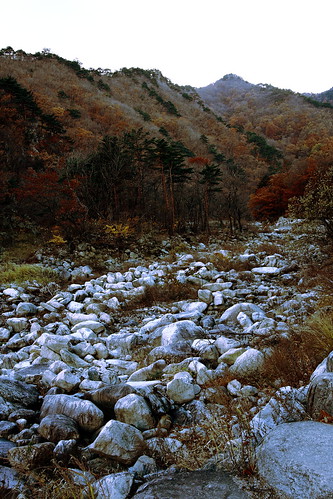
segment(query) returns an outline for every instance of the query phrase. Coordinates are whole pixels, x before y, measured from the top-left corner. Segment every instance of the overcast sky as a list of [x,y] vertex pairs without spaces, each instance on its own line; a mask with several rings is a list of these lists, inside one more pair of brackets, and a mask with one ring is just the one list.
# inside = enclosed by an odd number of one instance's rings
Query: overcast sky
[[269,83],[280,88],[288,88],[300,92],[319,92],[333,88],[332,40],[333,0],[114,0],[8,0],[1,5],[0,48],[11,47],[33,53],[46,48],[69,60],[78,59],[87,68],[108,68],[114,71],[123,67],[157,68],[175,83],[182,85],[188,84],[197,87],[208,85],[229,73],[234,73],[253,83]]

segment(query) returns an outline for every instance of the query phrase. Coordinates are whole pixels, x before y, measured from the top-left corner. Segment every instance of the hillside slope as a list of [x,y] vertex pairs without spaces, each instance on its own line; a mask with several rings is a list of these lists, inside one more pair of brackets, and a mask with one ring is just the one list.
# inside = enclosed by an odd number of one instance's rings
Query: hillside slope
[[[277,209],[262,210],[263,215],[273,219],[285,212],[290,197],[301,195],[315,163],[331,160],[332,152],[333,120],[332,109],[315,106],[312,99],[266,85],[253,85],[234,75],[229,75],[204,89],[177,86],[157,70],[125,69],[113,73],[107,69],[86,69],[77,61],[69,61],[48,52],[29,54],[9,48],[0,51],[0,98],[1,102],[0,155],[3,174],[1,181],[2,228],[6,230],[15,226],[15,217],[22,215],[39,224],[77,226],[88,219],[101,219],[112,223],[135,218],[155,222],[172,232],[190,224],[193,230],[209,230],[209,219],[229,219],[232,229],[241,227],[241,219],[249,216],[249,199],[275,175],[283,175],[283,202],[276,203]],[[37,207],[36,197],[43,198]],[[293,186],[287,193],[286,185]]]

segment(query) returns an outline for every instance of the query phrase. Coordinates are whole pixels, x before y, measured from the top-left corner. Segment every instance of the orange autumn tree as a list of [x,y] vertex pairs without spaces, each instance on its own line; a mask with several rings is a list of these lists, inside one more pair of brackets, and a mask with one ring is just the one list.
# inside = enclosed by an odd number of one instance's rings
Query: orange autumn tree
[[86,210],[84,206],[79,202],[76,192],[79,183],[77,179],[67,180],[62,179],[58,171],[51,168],[41,171],[36,171],[30,167],[21,178],[21,185],[13,190],[17,204],[18,210],[30,218],[44,226],[52,226],[56,224],[64,228],[65,231],[76,225],[85,214]]
[[304,173],[293,174],[290,172],[279,173],[271,176],[266,185],[258,189],[255,193],[250,196],[249,203],[249,208],[252,215],[256,220],[264,221],[265,220],[273,221],[284,215],[287,210],[290,198],[298,197],[302,195],[308,179],[308,173],[307,169]]

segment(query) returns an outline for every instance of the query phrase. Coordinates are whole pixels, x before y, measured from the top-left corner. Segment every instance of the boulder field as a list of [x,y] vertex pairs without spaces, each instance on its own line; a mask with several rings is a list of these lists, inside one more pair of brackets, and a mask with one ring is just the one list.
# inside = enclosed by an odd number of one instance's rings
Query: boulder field
[[[166,249],[152,264],[130,259],[123,270],[118,267],[96,276],[90,268],[64,266],[69,280],[67,286],[46,297],[44,288],[35,281],[21,285],[0,285],[0,483],[5,491],[26,497],[32,494],[36,470],[57,464],[67,471],[72,482],[86,498],[92,490],[95,498],[164,497],[258,497],[311,498],[333,497],[333,428],[331,424],[333,417],[333,353],[323,360],[306,386],[286,386],[277,378],[268,390],[265,380],[275,347],[306,319],[319,303],[320,289],[307,289],[302,286],[304,254],[314,262],[323,257],[318,247],[293,229],[294,223],[282,218],[277,224],[248,239],[241,251],[225,249],[222,242],[189,246],[188,252],[178,252],[171,262]],[[176,284],[179,289],[194,288],[195,298],[171,300],[171,288]],[[148,294],[154,297],[154,289],[159,289],[159,302],[146,303]],[[271,254],[266,249],[270,247],[277,249]]]

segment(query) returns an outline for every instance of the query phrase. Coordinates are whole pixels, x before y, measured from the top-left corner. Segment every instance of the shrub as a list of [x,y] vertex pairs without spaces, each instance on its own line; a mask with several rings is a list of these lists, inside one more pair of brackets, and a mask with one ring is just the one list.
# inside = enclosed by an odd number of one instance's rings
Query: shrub
[[300,386],[308,383],[311,375],[317,366],[333,349],[333,308],[326,307],[318,312],[314,313],[304,324],[291,332],[288,337],[280,337],[272,350],[272,354],[267,357],[259,382],[263,384],[273,384],[278,380],[283,385]]
[[197,295],[198,287],[186,283],[184,284],[180,282],[172,276],[167,278],[165,282],[162,284],[151,286],[147,286],[141,296],[137,297],[130,302],[128,302],[125,308],[128,310],[144,307],[149,307],[163,303],[169,303],[184,300],[193,300],[197,299]]

